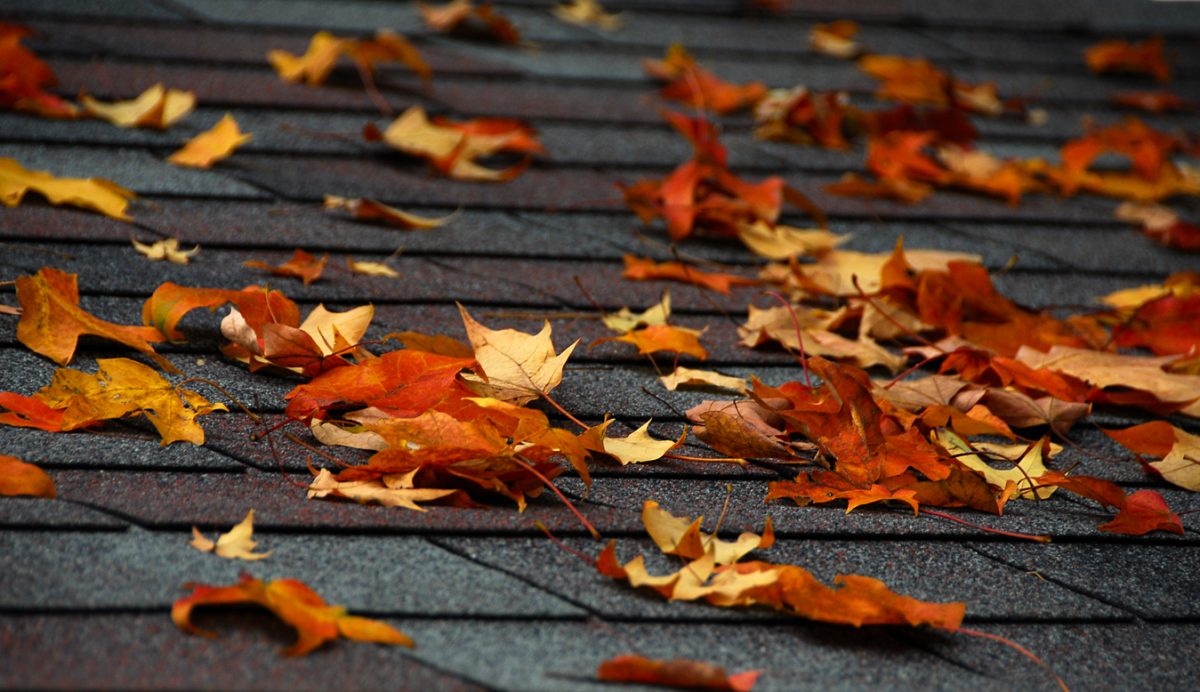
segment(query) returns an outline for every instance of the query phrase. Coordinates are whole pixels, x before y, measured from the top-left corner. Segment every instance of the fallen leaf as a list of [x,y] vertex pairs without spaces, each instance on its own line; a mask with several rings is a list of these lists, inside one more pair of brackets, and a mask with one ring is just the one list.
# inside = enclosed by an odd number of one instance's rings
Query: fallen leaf
[[389,225],[408,230],[412,229],[425,230],[440,227],[456,217],[458,212],[439,218],[421,217],[367,198],[345,198],[326,194],[324,198],[324,208],[331,210],[339,209],[347,212],[357,219],[366,220],[381,220]]
[[373,39],[363,39],[350,41],[343,44],[344,51],[355,63],[361,74],[372,75],[377,64],[384,63],[400,63],[404,65],[426,83],[430,81],[433,71],[421,56],[419,50],[410,42],[402,36],[386,29],[378,29]]
[[192,611],[198,606],[254,603],[269,609],[284,622],[297,630],[297,642],[281,652],[286,656],[300,656],[308,654],[326,642],[342,637],[355,640],[413,647],[412,639],[384,622],[348,615],[345,608],[327,605],[321,597],[300,581],[292,579],[279,579],[266,583],[244,573],[236,585],[217,587],[200,584],[184,585],[193,590],[190,595],[174,602],[170,617],[178,627],[188,633],[213,638],[216,634],[196,628],[191,622]]
[[[56,497],[56,487],[51,477],[38,467],[12,456],[0,455],[0,496],[28,496],[52,499]],[[0,400],[0,408],[4,404]]]
[[354,39],[338,37],[324,30],[313,35],[305,54],[298,56],[282,50],[270,50],[267,55],[268,60],[276,70],[281,79],[288,82],[303,82],[310,86],[318,86],[326,81],[340,56],[345,55],[354,60],[366,80],[372,75],[377,64],[396,62],[402,63],[427,82],[432,72],[414,46],[401,36],[385,29],[379,29],[373,39]]
[[657,263],[649,258],[640,258],[627,253],[624,257],[625,268],[622,277],[631,280],[667,280],[688,283],[729,295],[733,286],[745,286],[756,285],[760,283],[755,279],[724,273],[700,271],[678,261],[672,261]]
[[145,325],[152,326],[160,335],[156,340],[165,338],[175,342],[183,342],[184,336],[176,327],[179,321],[192,310],[203,307],[212,310],[227,303],[233,303],[252,330],[260,330],[265,323],[274,322],[297,326],[300,322],[300,314],[298,306],[280,292],[257,286],[250,286],[240,291],[221,289],[184,287],[167,281],[158,287],[143,305],[142,320]]
[[744,395],[748,390],[747,382],[744,378],[726,375],[713,371],[694,369],[677,366],[672,372],[659,378],[665,387],[670,391],[674,391],[681,386],[689,387],[696,386],[714,387],[731,390]]
[[686,411],[687,419],[696,424],[692,430],[695,435],[715,450],[732,458],[772,458],[793,461],[799,458],[799,451],[813,452],[817,446],[807,442],[792,442],[783,427],[782,418],[773,410],[754,400],[706,401]]
[[205,169],[209,168],[215,163],[228,157],[238,148],[252,139],[252,135],[242,133],[231,113],[226,113],[224,117],[211,129],[196,136],[187,142],[183,147],[167,158],[170,163],[181,166]]
[[383,262],[361,261],[356,261],[352,259],[348,259],[348,267],[353,273],[362,275],[395,278],[399,278],[401,274]]
[[393,148],[408,154],[426,159],[439,173],[456,179],[484,182],[500,182],[513,179],[527,167],[529,159],[505,169],[499,170],[481,165],[477,160],[496,154],[507,152],[533,154],[543,151],[532,129],[516,120],[496,119],[479,119],[463,122],[454,122],[443,119],[429,119],[421,106],[413,106],[400,115],[382,133],[371,124],[364,128],[364,137],[370,141],[383,141]]
[[703,520],[703,515],[693,520],[673,515],[653,500],[645,500],[642,510],[642,520],[647,533],[663,553],[693,560],[709,555],[716,565],[729,565],[737,562],[754,550],[771,548],[775,540],[772,522],[768,516],[762,534],[747,532],[740,534],[736,541],[725,541],[700,530]]
[[551,10],[556,17],[563,21],[580,26],[595,26],[606,31],[612,31],[621,27],[622,21],[618,13],[609,13],[595,0],[571,0],[570,2],[553,6]]
[[268,271],[272,274],[278,276],[298,278],[307,286],[320,278],[328,259],[328,253],[318,258],[300,249],[296,249],[291,259],[281,265],[272,265],[259,261],[247,261],[243,263],[244,266]]
[[1170,511],[1159,492],[1148,490],[1137,491],[1127,496],[1124,490],[1112,482],[1088,476],[1069,476],[1051,470],[1037,480],[1043,485],[1054,485],[1097,502],[1103,506],[1119,510],[1112,520],[1098,527],[1101,531],[1130,535],[1141,535],[1158,530],[1166,531],[1182,535],[1184,531],[1178,515]]
[[142,243],[135,239],[131,240],[134,248],[149,259],[153,261],[165,260],[177,264],[188,264],[191,257],[195,256],[200,250],[198,245],[189,250],[180,250],[178,238],[159,239],[151,244]]
[[722,667],[706,662],[687,659],[660,660],[647,658],[639,655],[628,654],[609,659],[601,663],[597,670],[597,679],[606,682],[635,683],[691,689],[728,690],[735,692],[750,692],[759,676],[759,671],[748,671],[730,675]]
[[159,129],[167,129],[187,116],[194,108],[196,100],[194,92],[175,89],[167,89],[160,83],[154,85],[132,100],[110,103],[103,103],[85,94],[79,96],[86,115],[105,120],[119,127],[126,128],[140,127]]
[[824,229],[802,229],[781,225],[772,225],[760,220],[750,224],[742,224],[739,228],[738,237],[752,252],[767,259],[778,260],[802,256],[818,256],[831,250],[847,240],[851,236],[832,233]]
[[699,342],[702,331],[664,324],[657,324],[632,330],[619,336],[599,338],[592,342],[592,346],[603,342],[616,341],[632,344],[637,347],[639,354],[646,355],[662,352],[672,353],[678,355],[689,355],[701,360],[707,359],[708,352]]
[[1117,39],[1103,41],[1088,47],[1085,52],[1085,58],[1088,68],[1097,73],[1119,72],[1148,75],[1161,82],[1170,81],[1171,69],[1164,56],[1164,39],[1160,36],[1155,36],[1138,43]]
[[94,335],[129,346],[151,358],[166,371],[177,372],[176,368],[165,358],[156,353],[150,342],[163,341],[161,334],[154,328],[118,325],[100,319],[84,311],[79,305],[79,293],[76,275],[45,266],[32,276],[21,276],[16,279],[16,294],[22,308],[22,314],[17,326],[17,338],[23,345],[61,365],[68,364],[72,360],[80,335]]
[[1004,470],[997,469],[988,461],[993,458],[990,453],[986,459],[978,452],[989,452],[986,447],[973,447],[956,434],[947,430],[942,430],[934,432],[934,441],[946,448],[960,463],[981,474],[988,483],[1003,489],[1011,482],[1016,484],[1018,496],[1027,499],[1048,499],[1056,488],[1052,486],[1035,486],[1036,479],[1048,472],[1044,462],[1045,450],[1048,443],[1044,439],[1024,447],[1024,454],[1020,459],[1012,462],[1012,467]]
[[481,395],[520,405],[547,394],[561,382],[563,367],[578,341],[556,355],[551,338],[551,327],[548,321],[537,335],[526,334],[512,329],[492,330],[476,322],[460,304],[459,309],[479,367],[477,377],[467,378],[471,387]]
[[435,31],[444,32],[460,32],[469,33],[479,31],[503,43],[512,44],[520,43],[521,37],[517,28],[507,19],[493,10],[491,2],[485,2],[477,7],[472,0],[451,0],[450,2],[437,6],[417,3],[425,24]]
[[437,500],[459,492],[455,489],[413,488],[413,478],[420,469],[416,469],[404,474],[384,475],[376,479],[339,481],[326,469],[322,469],[316,476],[308,488],[308,499],[332,497],[347,499],[363,504],[373,503],[391,507],[400,507],[421,512],[428,511],[416,503]]
[[1139,224],[1144,234],[1164,246],[1190,252],[1200,252],[1200,226],[1184,221],[1171,209],[1161,205],[1124,202],[1115,209],[1117,218]]
[[0,414],[0,423],[23,427],[37,427],[51,432],[68,431],[90,426],[102,421],[133,415],[144,415],[159,433],[163,447],[179,440],[202,446],[205,432],[194,419],[212,412],[228,410],[223,404],[213,404],[196,392],[174,386],[150,367],[125,358],[97,359],[98,372],[94,375],[67,368],[56,369],[52,382],[31,397],[5,393],[0,399],[0,408],[9,409],[10,413]]
[[134,193],[107,180],[99,178],[58,178],[46,171],[29,171],[12,158],[0,158],[0,200],[6,207],[15,207],[21,203],[26,193],[32,190],[43,196],[53,205],[67,205],[92,210],[123,221],[130,221],[131,217],[126,212],[129,201],[137,197]]
[[849,106],[849,95],[844,92],[822,92],[812,91],[800,85],[791,89],[776,89],[769,91],[754,107],[755,125],[754,135],[758,138],[806,145],[815,144],[829,149],[844,150],[851,148],[846,131],[852,129],[852,121],[857,120],[860,114]]
[[926,59],[872,54],[859,58],[858,65],[861,70],[882,82],[876,93],[878,98],[914,105],[951,106],[986,115],[998,116],[1005,111],[1005,105],[998,97],[994,82],[974,85],[954,79]]
[[809,45],[815,52],[841,59],[851,59],[860,54],[862,48],[854,39],[859,30],[858,23],[847,20],[840,20],[825,24],[817,24],[810,30],[809,39]]
[[58,80],[52,69],[27,48],[21,45],[21,40],[33,32],[25,28],[10,24],[0,26],[0,73],[4,74],[0,82],[0,109],[9,109],[32,113],[41,117],[56,118],[78,118],[78,108],[45,90],[49,87],[55,86]]
[[1197,102],[1180,97],[1171,92],[1163,90],[1156,91],[1128,91],[1116,93],[1111,97],[1111,101],[1117,105],[1157,114],[1172,112],[1187,112],[1194,111],[1197,107]]
[[193,539],[189,544],[202,552],[211,552],[222,558],[251,561],[260,560],[270,556],[271,551],[264,553],[256,553],[257,542],[253,540],[253,524],[254,510],[250,509],[244,520],[236,525],[229,531],[219,535],[215,542],[204,536],[197,528],[193,526]]
[[1120,430],[1103,432],[1134,452],[1162,458],[1147,463],[1167,481],[1179,487],[1200,493],[1200,436],[1191,434],[1164,421],[1156,421]]
[[711,72],[701,67],[689,53],[679,44],[672,44],[669,48],[665,61],[644,61],[645,70],[651,76],[668,82],[659,92],[661,97],[679,101],[698,110],[709,110],[724,114],[752,107],[766,95],[767,89],[762,82],[752,82],[744,84],[734,84],[721,79]]
[[682,443],[683,437],[676,441],[668,440],[659,440],[650,436],[648,430],[651,420],[647,421],[624,438],[610,437],[603,437],[603,451],[617,460],[623,465],[648,462],[660,459],[668,452]]
[[904,365],[905,358],[890,352],[864,335],[854,341],[827,329],[835,321],[841,318],[840,314],[802,306],[761,308],[749,304],[747,321],[738,327],[739,343],[750,348],[756,348],[772,341],[795,353],[804,353],[809,356],[821,356],[849,362],[864,368],[879,365],[896,372]]

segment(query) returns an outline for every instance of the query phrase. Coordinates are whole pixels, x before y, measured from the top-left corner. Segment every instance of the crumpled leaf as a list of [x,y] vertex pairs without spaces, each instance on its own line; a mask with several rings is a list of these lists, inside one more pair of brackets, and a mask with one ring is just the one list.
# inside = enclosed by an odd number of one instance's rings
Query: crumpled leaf
[[281,265],[273,265],[260,261],[247,261],[243,263],[244,266],[268,271],[272,274],[278,276],[299,278],[306,286],[318,280],[323,272],[328,259],[328,253],[319,258],[300,249],[296,249],[291,259]]
[[229,156],[238,148],[252,139],[251,134],[241,132],[231,113],[226,113],[224,117],[211,129],[193,137],[179,150],[169,156],[167,160],[172,164],[187,167],[206,169]]
[[561,382],[563,366],[579,341],[575,342],[556,355],[551,338],[551,327],[548,321],[537,335],[526,334],[513,329],[493,330],[475,321],[462,305],[458,306],[479,367],[476,377],[465,378],[471,387],[481,395],[521,405],[547,394]]
[[627,253],[624,257],[625,268],[622,277],[631,280],[667,280],[688,283],[729,295],[733,286],[743,286],[756,285],[760,283],[755,279],[724,273],[701,271],[677,261],[672,261],[657,263],[648,258],[640,258]]
[[190,250],[180,250],[179,241],[176,237],[158,240],[150,244],[142,243],[135,239],[131,241],[137,251],[152,261],[159,261],[164,260],[177,264],[188,264],[190,259],[198,253],[200,248],[198,244]]
[[359,220],[380,220],[387,224],[398,228],[424,230],[440,227],[456,217],[458,212],[439,218],[422,217],[366,198],[347,198],[330,195],[325,195],[323,204],[326,210],[344,210]]
[[286,656],[300,656],[308,654],[326,642],[342,637],[355,640],[413,647],[413,642],[409,637],[387,624],[380,621],[349,615],[344,607],[327,605],[321,597],[300,581],[292,579],[279,579],[267,583],[243,573],[237,584],[219,587],[197,584],[187,584],[184,588],[192,588],[191,594],[174,602],[171,614],[173,622],[181,629],[188,633],[214,638],[216,634],[196,628],[190,621],[192,611],[198,606],[256,603],[270,610],[284,622],[297,630],[297,642],[282,652]]
[[416,48],[402,36],[385,29],[379,29],[373,39],[354,39],[338,37],[326,31],[321,31],[313,35],[305,54],[297,56],[285,51],[276,49],[268,52],[267,58],[282,79],[288,82],[303,82],[310,86],[317,86],[324,83],[341,55],[346,55],[354,61],[366,79],[370,78],[377,64],[387,62],[398,62],[405,65],[425,81],[429,80],[432,72]]
[[722,374],[718,372],[688,368],[681,366],[677,366],[670,374],[660,376],[660,380],[668,390],[674,391],[681,386],[690,387],[694,386],[707,387],[714,387],[731,390],[738,393],[745,394],[748,390],[747,382],[744,378]]
[[854,39],[859,30],[858,23],[847,20],[839,20],[825,24],[817,24],[812,27],[809,36],[809,45],[815,52],[841,59],[851,59],[858,56],[863,49]]
[[503,43],[512,44],[520,43],[521,37],[517,28],[505,17],[494,11],[491,2],[484,2],[477,7],[472,0],[452,0],[444,4],[436,6],[418,3],[423,20],[431,29],[441,32],[458,32],[471,33],[479,31]]
[[351,500],[363,504],[373,503],[391,507],[400,507],[421,512],[428,511],[416,503],[436,500],[460,492],[456,489],[413,488],[413,478],[420,469],[416,469],[404,474],[388,474],[375,479],[340,481],[326,469],[321,469],[308,488],[308,499],[332,497]]
[[[792,309],[781,306],[763,309],[749,304],[747,321],[738,327],[740,343],[753,349],[773,340],[789,350],[799,354],[803,338],[803,351],[809,356],[820,356],[850,362],[863,368],[880,365],[897,372],[904,364],[906,358],[892,353],[866,336],[861,336],[856,340],[849,339],[827,329],[831,322],[840,318],[836,314],[795,305]],[[797,333],[797,320],[800,326]]]
[[253,524],[254,510],[250,509],[244,520],[233,527],[230,531],[220,534],[215,542],[209,539],[193,526],[193,539],[189,544],[202,552],[211,552],[220,557],[250,561],[260,560],[270,556],[271,552],[261,553],[254,552],[257,546],[257,542],[253,540]]
[[455,122],[442,118],[429,119],[421,106],[413,106],[400,115],[381,133],[372,123],[364,128],[364,137],[369,141],[383,141],[390,146],[407,154],[423,158],[440,174],[456,179],[484,182],[500,182],[513,179],[527,167],[529,159],[505,169],[499,170],[481,165],[477,160],[496,154],[507,152],[531,155],[544,152],[532,128],[516,120],[500,119],[478,119],[462,122]]
[[[36,466],[12,456],[0,455],[0,496],[28,496],[52,499],[56,497],[56,488],[52,479],[43,470]],[[0,398],[0,408],[4,405]]]
[[79,337],[83,335],[99,336],[128,346],[148,356],[166,371],[177,372],[176,368],[165,358],[156,353],[150,343],[164,340],[154,328],[118,325],[100,319],[84,311],[79,305],[79,293],[76,275],[45,266],[32,276],[21,276],[16,279],[16,294],[22,308],[22,314],[17,326],[17,338],[23,345],[61,365],[67,365],[73,357]]
[[[773,458],[794,461],[798,459],[800,451],[811,452],[817,448],[812,443],[792,441],[783,427],[783,420],[776,411],[757,401],[751,400],[706,401],[693,407],[686,412],[687,419],[696,424],[692,430],[695,435],[715,450],[732,458]],[[786,407],[786,402],[771,402]]]
[[752,82],[744,84],[734,84],[721,79],[711,72],[701,67],[682,45],[676,43],[669,47],[665,60],[661,61],[649,60],[644,61],[644,69],[652,77],[668,82],[659,92],[663,98],[676,100],[695,108],[725,114],[751,107],[766,95],[767,89],[762,82]]
[[759,220],[749,224],[742,224],[739,228],[738,237],[754,254],[773,260],[781,260],[793,257],[806,256],[818,256],[835,248],[842,243],[849,239],[849,235],[836,234],[824,229],[800,229],[779,224],[775,226]]
[[103,178],[58,178],[46,171],[33,171],[26,169],[13,158],[0,158],[0,200],[6,207],[15,207],[20,204],[27,192],[34,191],[45,197],[53,205],[67,205],[95,211],[110,217],[129,222],[131,218],[126,212],[128,202],[136,197],[134,193]]
[[969,468],[981,474],[988,483],[1004,489],[1010,482],[1016,483],[1017,495],[1025,499],[1048,499],[1057,488],[1050,486],[1037,487],[1035,479],[1048,472],[1044,462],[1048,442],[1044,438],[1025,448],[1024,455],[1013,463],[1012,467],[1004,470],[997,469],[977,452],[989,450],[978,445],[974,447],[954,433],[944,429],[935,432],[934,441],[943,446],[960,462]]
[[619,13],[609,13],[595,0],[570,0],[570,2],[553,6],[551,9],[554,15],[562,21],[580,26],[595,26],[606,31],[612,31],[620,28],[622,22]]
[[196,100],[194,92],[175,89],[167,89],[160,83],[154,85],[132,100],[109,103],[100,102],[85,94],[80,94],[80,101],[84,108],[84,114],[108,121],[118,127],[127,128],[138,127],[160,129],[167,129],[187,116],[194,108]]
[[635,683],[691,689],[726,690],[737,692],[750,692],[759,676],[759,671],[747,671],[735,674],[727,674],[724,668],[707,662],[687,659],[660,660],[647,658],[639,655],[627,654],[609,659],[601,663],[597,670],[597,679],[607,682]]
[[601,316],[601,320],[606,327],[619,334],[628,332],[637,328],[665,324],[671,313],[671,300],[669,291],[664,291],[659,302],[640,313],[634,313],[627,307],[623,307],[615,313],[608,313]]
[[51,383],[29,398],[6,392],[0,399],[0,408],[9,409],[10,413],[0,414],[0,423],[23,427],[34,427],[53,432],[68,431],[90,426],[102,421],[132,415],[144,415],[159,433],[163,447],[179,440],[202,446],[205,432],[194,419],[211,412],[228,410],[223,404],[213,404],[196,392],[174,386],[150,367],[125,358],[97,359],[98,372],[94,375],[67,368],[57,369]]
[[1119,72],[1148,75],[1161,82],[1170,81],[1171,69],[1164,56],[1164,39],[1160,36],[1154,36],[1139,43],[1135,43],[1119,39],[1102,41],[1087,48],[1085,52],[1085,59],[1088,67],[1095,73]]
[[756,549],[768,549],[774,545],[775,539],[771,518],[767,518],[762,535],[745,531],[734,541],[725,541],[700,530],[703,520],[703,515],[691,520],[673,515],[653,500],[647,500],[643,503],[642,520],[647,532],[663,554],[677,556],[690,560],[710,555],[716,565],[731,565]]

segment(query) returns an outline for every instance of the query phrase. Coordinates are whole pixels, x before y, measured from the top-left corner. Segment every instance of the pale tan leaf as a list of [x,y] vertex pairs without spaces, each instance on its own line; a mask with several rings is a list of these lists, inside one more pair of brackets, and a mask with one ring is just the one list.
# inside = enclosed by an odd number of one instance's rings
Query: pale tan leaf
[[257,542],[253,540],[253,524],[254,510],[250,509],[244,520],[236,525],[229,531],[220,535],[215,543],[201,534],[197,528],[193,526],[193,539],[190,544],[203,552],[214,552],[217,556],[229,559],[239,559],[249,561],[261,560],[269,556],[271,551],[264,553],[256,553]]
[[713,371],[688,368],[678,365],[673,372],[667,375],[663,375],[659,379],[667,389],[673,391],[682,386],[708,386],[731,390],[743,394],[748,391],[748,384],[744,378],[726,375]]
[[189,250],[181,250],[178,239],[174,238],[159,239],[151,244],[142,243],[135,239],[130,240],[137,251],[153,261],[166,261],[177,264],[188,264],[191,258],[197,254],[201,248],[197,245]]
[[579,341],[574,342],[560,353],[555,353],[551,337],[552,328],[546,321],[543,328],[536,336],[511,329],[492,330],[475,321],[460,304],[459,310],[481,371],[476,378],[467,379],[472,388],[482,396],[486,396],[521,405],[548,393],[561,382],[563,367]]

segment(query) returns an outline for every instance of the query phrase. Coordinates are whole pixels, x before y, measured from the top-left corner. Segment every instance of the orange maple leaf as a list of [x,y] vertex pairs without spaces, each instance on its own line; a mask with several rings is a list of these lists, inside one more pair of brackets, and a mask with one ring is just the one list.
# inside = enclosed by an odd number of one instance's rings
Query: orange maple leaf
[[665,280],[688,283],[729,295],[733,286],[744,286],[757,285],[759,280],[725,273],[700,271],[677,261],[657,263],[649,258],[640,258],[633,255],[624,255],[625,268],[622,277],[632,280]]
[[1088,47],[1085,52],[1085,59],[1089,69],[1096,73],[1121,72],[1149,75],[1160,82],[1170,81],[1171,67],[1166,61],[1164,54],[1165,43],[1161,36],[1155,36],[1139,43],[1134,43],[1119,39],[1103,41]]
[[253,138],[251,134],[241,132],[231,113],[226,113],[224,117],[211,129],[197,135],[186,143],[184,147],[174,153],[166,159],[171,163],[180,166],[204,169],[210,168],[213,164],[228,157],[238,148]]
[[282,264],[273,265],[260,261],[247,261],[242,264],[247,267],[262,269],[268,271],[273,275],[297,278],[307,285],[317,281],[321,276],[328,260],[328,253],[319,258],[300,249],[296,249],[291,259]]

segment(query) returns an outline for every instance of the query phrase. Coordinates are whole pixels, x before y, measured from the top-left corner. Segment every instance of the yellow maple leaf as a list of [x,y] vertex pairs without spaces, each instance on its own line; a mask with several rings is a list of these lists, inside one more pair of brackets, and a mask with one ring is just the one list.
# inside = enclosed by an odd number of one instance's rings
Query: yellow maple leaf
[[186,117],[195,108],[196,98],[194,92],[175,89],[167,89],[160,83],[149,88],[132,100],[109,103],[101,102],[85,94],[80,94],[80,101],[86,114],[105,120],[119,127],[125,128],[142,127],[147,128],[166,129]]
[[159,239],[151,244],[142,243],[135,239],[130,240],[137,251],[152,261],[160,261],[164,260],[177,264],[188,264],[191,257],[195,256],[200,250],[198,245],[189,250],[181,250],[179,246],[179,240],[175,238]]
[[211,552],[220,557],[231,559],[240,559],[250,561],[260,560],[269,556],[271,551],[264,553],[256,553],[257,542],[253,540],[253,526],[254,510],[251,508],[243,521],[234,526],[231,530],[220,535],[215,542],[203,535],[197,528],[193,527],[193,538],[190,544],[202,552]]
[[[670,440],[661,440],[651,437],[648,430],[651,420],[647,421],[624,438],[610,437],[604,437],[602,441],[605,453],[616,459],[623,465],[659,460],[670,450],[682,444],[684,437],[676,441]],[[610,424],[611,419],[602,424],[606,428]]]
[[239,147],[252,139],[251,134],[241,132],[236,122],[230,113],[226,113],[224,117],[211,129],[196,136],[187,142],[185,146],[168,157],[168,162],[180,166],[207,169],[215,163],[228,157]]
[[347,40],[337,37],[326,31],[320,31],[312,36],[305,55],[297,56],[282,50],[272,50],[268,52],[267,58],[282,79],[289,82],[298,82],[303,81],[311,87],[323,84],[347,44]]
[[511,329],[493,330],[475,321],[460,303],[459,309],[476,358],[480,366],[478,376],[467,379],[470,386],[481,395],[521,405],[548,393],[561,382],[563,367],[579,341],[573,343],[559,354],[555,353],[551,337],[552,330],[548,320],[536,336]]
[[107,180],[99,178],[58,178],[46,171],[33,171],[26,169],[13,158],[0,158],[0,202],[9,207],[14,207],[21,203],[26,193],[31,190],[41,194],[53,205],[67,205],[96,211],[116,219],[127,221],[132,219],[126,213],[129,200],[137,198],[134,193]]

